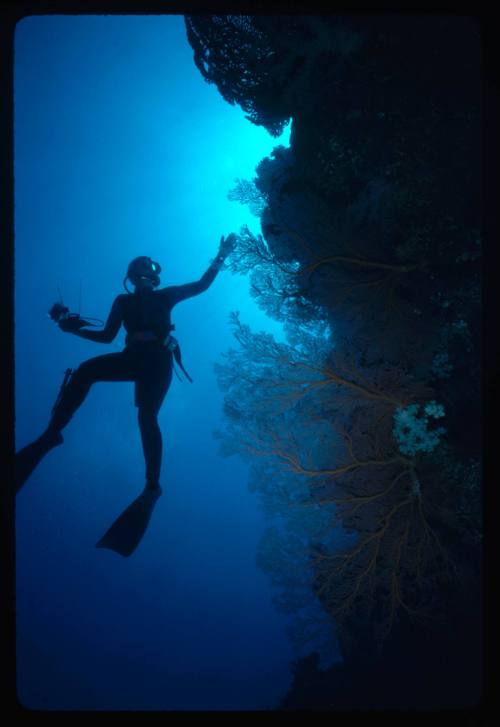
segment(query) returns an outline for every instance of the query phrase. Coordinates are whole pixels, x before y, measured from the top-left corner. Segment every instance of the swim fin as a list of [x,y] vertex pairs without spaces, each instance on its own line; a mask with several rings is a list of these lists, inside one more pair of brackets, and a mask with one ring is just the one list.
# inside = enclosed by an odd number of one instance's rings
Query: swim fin
[[63,438],[61,432],[51,432],[45,431],[38,439],[16,452],[15,457],[15,486],[17,494],[21,488],[41,461],[51,449],[63,443]]
[[145,487],[144,491],[126,508],[97,543],[95,547],[110,549],[125,557],[130,556],[138,546],[146,530],[156,503],[162,491],[160,487],[154,488]]

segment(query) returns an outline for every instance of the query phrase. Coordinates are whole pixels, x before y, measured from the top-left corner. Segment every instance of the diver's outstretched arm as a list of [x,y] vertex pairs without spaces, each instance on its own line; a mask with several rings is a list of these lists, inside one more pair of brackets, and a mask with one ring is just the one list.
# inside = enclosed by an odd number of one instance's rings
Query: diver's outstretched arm
[[235,235],[232,232],[227,238],[221,237],[219,248],[216,257],[202,277],[197,281],[178,286],[170,286],[164,290],[167,292],[172,305],[186,299],[197,295],[207,290],[213,282],[226,258],[230,253],[234,246]]
[[91,341],[105,343],[111,343],[116,336],[120,328],[123,318],[121,303],[121,296],[119,295],[115,300],[113,304],[104,328],[96,331],[80,328],[76,330],[70,330],[73,334],[80,337]]

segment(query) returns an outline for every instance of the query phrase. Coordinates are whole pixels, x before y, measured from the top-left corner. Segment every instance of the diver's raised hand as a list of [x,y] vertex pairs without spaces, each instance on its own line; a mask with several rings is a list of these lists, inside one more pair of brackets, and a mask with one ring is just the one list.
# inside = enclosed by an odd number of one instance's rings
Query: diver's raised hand
[[222,235],[219,245],[219,249],[217,254],[217,258],[222,262],[233,250],[235,246],[236,238],[235,233],[230,233],[225,239]]

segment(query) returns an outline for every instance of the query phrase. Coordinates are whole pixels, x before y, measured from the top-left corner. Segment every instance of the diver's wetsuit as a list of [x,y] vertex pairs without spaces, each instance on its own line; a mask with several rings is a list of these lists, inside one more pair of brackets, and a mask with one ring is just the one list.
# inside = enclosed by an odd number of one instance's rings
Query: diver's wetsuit
[[48,430],[52,433],[57,433],[67,424],[88,393],[93,383],[101,381],[135,381],[135,404],[138,408],[138,417],[146,465],[146,479],[148,484],[156,486],[159,480],[162,454],[162,439],[157,419],[159,411],[172,379],[173,357],[165,342],[172,328],[170,315],[173,307],[181,301],[206,291],[217,275],[219,268],[218,264],[212,264],[199,281],[178,286],[170,286],[160,290],[142,289],[130,294],[117,295],[103,331],[79,330],[76,335],[95,341],[112,342],[122,323],[127,332],[125,349],[121,352],[94,357],[84,362],[76,369],[55,408]]

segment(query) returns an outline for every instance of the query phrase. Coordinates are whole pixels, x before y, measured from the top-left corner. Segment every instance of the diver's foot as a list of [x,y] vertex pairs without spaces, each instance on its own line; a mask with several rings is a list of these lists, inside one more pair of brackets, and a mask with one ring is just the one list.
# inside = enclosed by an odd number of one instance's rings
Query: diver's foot
[[17,493],[31,475],[34,470],[49,451],[56,446],[62,444],[63,438],[60,431],[46,430],[40,437],[20,450],[15,453],[15,488]]

